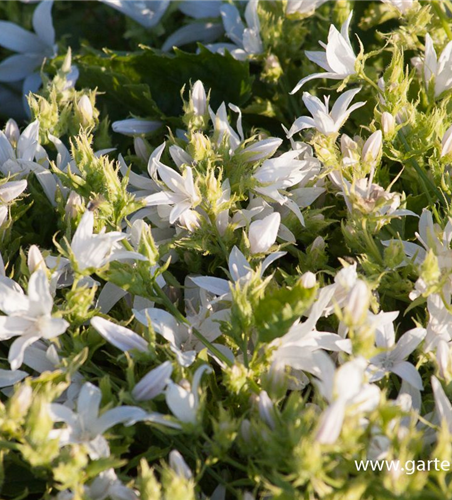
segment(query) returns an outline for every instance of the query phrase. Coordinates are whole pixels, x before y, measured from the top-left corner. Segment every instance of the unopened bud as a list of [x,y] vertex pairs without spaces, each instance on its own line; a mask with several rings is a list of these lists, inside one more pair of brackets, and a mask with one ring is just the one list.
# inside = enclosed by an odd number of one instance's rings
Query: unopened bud
[[371,135],[367,140],[364,145],[362,151],[362,158],[364,162],[374,165],[378,161],[382,151],[382,133],[379,129]]
[[381,124],[384,136],[387,138],[392,137],[395,131],[395,120],[394,116],[390,113],[385,111],[382,115],[381,120]]
[[305,272],[301,277],[301,281],[303,285],[304,288],[312,288],[316,286],[316,277],[314,273],[310,272]]
[[61,69],[64,73],[69,73],[71,70],[72,59],[72,55],[71,48],[69,47],[63,62]]
[[323,250],[325,247],[325,240],[320,236],[318,236],[314,241],[311,246],[311,250],[318,250],[316,249]]
[[65,209],[66,216],[69,218],[75,218],[77,214],[78,210],[78,208],[82,206],[82,199],[80,195],[74,191],[71,191],[68,197]]
[[348,297],[348,302],[345,308],[345,311],[349,316],[354,325],[358,324],[363,318],[367,311],[369,307],[370,297],[370,291],[366,283],[361,280],[357,280],[355,284],[352,288]]
[[207,99],[205,90],[202,82],[199,80],[195,82],[192,91],[191,96],[193,107],[194,114],[197,116],[202,116],[206,113],[207,107]]
[[29,250],[27,263],[30,273],[33,273],[39,269],[46,271],[46,267],[45,260],[42,254],[39,249],[36,245],[32,245]]
[[176,450],[172,450],[169,455],[169,464],[176,474],[181,477],[187,479],[192,479],[192,472],[186,463],[182,455]]
[[78,111],[80,112],[81,118],[81,122],[83,126],[88,126],[92,123],[93,119],[93,107],[91,101],[87,95],[83,95],[79,100],[77,104]]
[[269,397],[266,391],[262,391],[259,396],[258,401],[258,406],[259,414],[262,420],[272,429],[276,428],[275,427],[274,416],[273,418],[274,408],[273,403]]
[[15,120],[13,119],[9,119],[6,124],[5,129],[5,134],[9,141],[13,146],[17,145],[18,142],[20,137],[20,131],[18,126]]

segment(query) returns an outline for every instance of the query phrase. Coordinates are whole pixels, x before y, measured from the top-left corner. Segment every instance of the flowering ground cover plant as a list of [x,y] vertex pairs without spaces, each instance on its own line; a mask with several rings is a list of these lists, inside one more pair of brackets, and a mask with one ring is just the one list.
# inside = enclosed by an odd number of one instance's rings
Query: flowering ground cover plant
[[266,1],[146,1],[44,2],[0,2],[0,499],[90,500],[289,499],[452,499],[452,206],[452,3],[387,0],[383,2],[304,0]]

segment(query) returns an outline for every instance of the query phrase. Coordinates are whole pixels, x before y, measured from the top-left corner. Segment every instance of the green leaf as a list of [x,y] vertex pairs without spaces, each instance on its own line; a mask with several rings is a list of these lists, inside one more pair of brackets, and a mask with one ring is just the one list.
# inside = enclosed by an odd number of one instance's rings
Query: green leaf
[[101,92],[105,92],[104,99],[121,106],[117,109],[109,108],[109,116],[124,116],[128,111],[137,116],[157,118],[176,117],[182,113],[182,101],[180,93],[183,86],[200,79],[207,89],[212,88],[211,103],[215,110],[224,101],[241,106],[249,99],[251,90],[251,80],[248,63],[237,61],[228,53],[224,56],[212,53],[201,46],[199,54],[188,53],[175,49],[175,55],[162,54],[150,48],[145,48],[141,51],[127,54],[108,51],[104,53],[92,51],[78,57],[76,62],[80,70],[80,76],[78,84],[84,87],[97,88]]
[[86,468],[86,473],[87,477],[91,478],[95,478],[102,472],[111,468],[115,469],[124,466],[127,462],[126,460],[122,460],[114,457],[108,457],[104,458],[101,458],[91,462]]
[[299,280],[293,287],[285,287],[268,291],[264,298],[260,300],[255,310],[256,326],[259,336],[260,341],[265,342],[269,342],[284,335],[292,325],[308,308],[314,299],[316,288],[304,288]]
[[1,492],[1,498],[10,498],[16,500],[27,498],[32,494],[42,494],[45,490],[45,483],[42,479],[36,478],[32,471],[24,464],[16,463],[12,463],[9,461],[5,466],[5,479]]

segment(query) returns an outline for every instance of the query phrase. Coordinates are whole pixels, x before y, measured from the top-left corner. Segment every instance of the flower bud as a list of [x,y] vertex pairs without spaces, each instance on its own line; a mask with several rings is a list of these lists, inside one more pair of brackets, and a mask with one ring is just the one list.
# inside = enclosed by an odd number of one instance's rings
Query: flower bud
[[416,71],[418,77],[422,77],[424,64],[423,58],[419,56],[418,56],[410,58],[410,61],[412,65]]
[[320,236],[318,236],[311,245],[309,245],[306,251],[307,260],[305,266],[315,271],[322,269],[326,264],[328,260],[328,256],[326,250],[326,244],[324,239]]
[[451,153],[452,151],[452,126],[450,126],[445,133],[442,140],[441,149],[441,158]]
[[383,132],[383,133],[386,139],[392,137],[395,131],[395,120],[394,116],[390,113],[385,111],[382,115],[381,120],[381,124]]
[[61,67],[61,71],[65,73],[66,73],[70,72],[72,63],[72,52],[70,47],[69,47],[65,57],[63,63]]
[[259,414],[262,420],[273,430],[275,427],[274,416],[273,418],[274,408],[273,403],[269,397],[266,391],[262,391],[258,398],[258,406]]
[[44,257],[43,256],[39,249],[36,245],[31,245],[29,249],[27,262],[28,268],[31,274],[40,269],[45,271],[47,270]]
[[374,165],[377,163],[382,152],[382,133],[379,129],[371,135],[367,140],[364,145],[362,151],[362,158],[364,162]]
[[71,218],[75,218],[78,212],[78,208],[82,206],[82,199],[80,195],[74,191],[71,191],[69,195],[67,200],[65,209],[66,217]]
[[202,116],[206,113],[207,107],[207,99],[205,90],[202,82],[199,80],[195,82],[195,83],[192,89],[191,96],[192,103],[193,107],[193,111],[196,116]]
[[184,459],[181,454],[176,450],[172,450],[169,455],[169,464],[176,474],[181,477],[187,479],[192,479],[192,472],[186,463]]
[[361,280],[357,280],[351,290],[349,294],[347,303],[345,307],[344,311],[348,316],[354,325],[359,324],[368,310],[370,301],[370,291],[366,283]]
[[9,141],[13,146],[17,145],[18,142],[20,137],[20,131],[18,126],[15,120],[13,119],[9,119],[6,124],[5,129],[5,134]]
[[267,252],[271,246],[275,243],[281,220],[281,216],[277,211],[262,219],[255,221],[250,224],[248,237],[250,245],[250,250],[252,254]]
[[92,103],[87,95],[83,95],[78,101],[77,106],[79,112],[81,116],[81,124],[84,126],[88,126],[92,124],[93,120],[94,113]]
[[324,250],[325,248],[325,241],[322,236],[318,236],[311,245],[311,250]]
[[301,282],[304,288],[312,288],[316,286],[316,277],[314,273],[310,272],[305,272],[301,277]]

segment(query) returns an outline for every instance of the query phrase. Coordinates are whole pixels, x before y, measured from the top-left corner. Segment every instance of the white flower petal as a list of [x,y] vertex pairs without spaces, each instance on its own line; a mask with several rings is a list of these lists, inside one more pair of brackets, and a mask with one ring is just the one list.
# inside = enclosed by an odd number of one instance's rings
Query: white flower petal
[[162,393],[166,386],[173,370],[171,363],[167,361],[162,364],[148,373],[137,383],[132,392],[133,397],[138,401],[145,401],[150,400]]
[[34,30],[41,40],[47,45],[52,48],[55,43],[55,31],[53,26],[52,17],[51,10],[52,12],[53,0],[44,0],[39,3],[34,12],[33,19],[32,18]]
[[145,339],[144,339],[134,332],[127,328],[116,324],[97,316],[92,318],[90,323],[103,338],[116,347],[124,352],[131,350],[136,349],[142,352],[148,352],[148,344]]
[[127,426],[142,420],[146,417],[146,412],[141,408],[130,406],[123,406],[121,407],[117,407],[107,411],[98,419],[93,429],[93,430],[99,434],[103,434],[107,430],[112,427],[121,423]]
[[10,50],[22,53],[32,52],[33,53],[39,52],[45,50],[45,46],[41,40],[34,34],[27,31],[13,23],[5,21],[0,21],[0,46]]
[[23,335],[17,338],[11,345],[9,350],[8,359],[10,363],[12,370],[16,370],[22,365],[25,351],[28,347],[39,339],[41,335],[34,333],[30,333],[32,334]]

